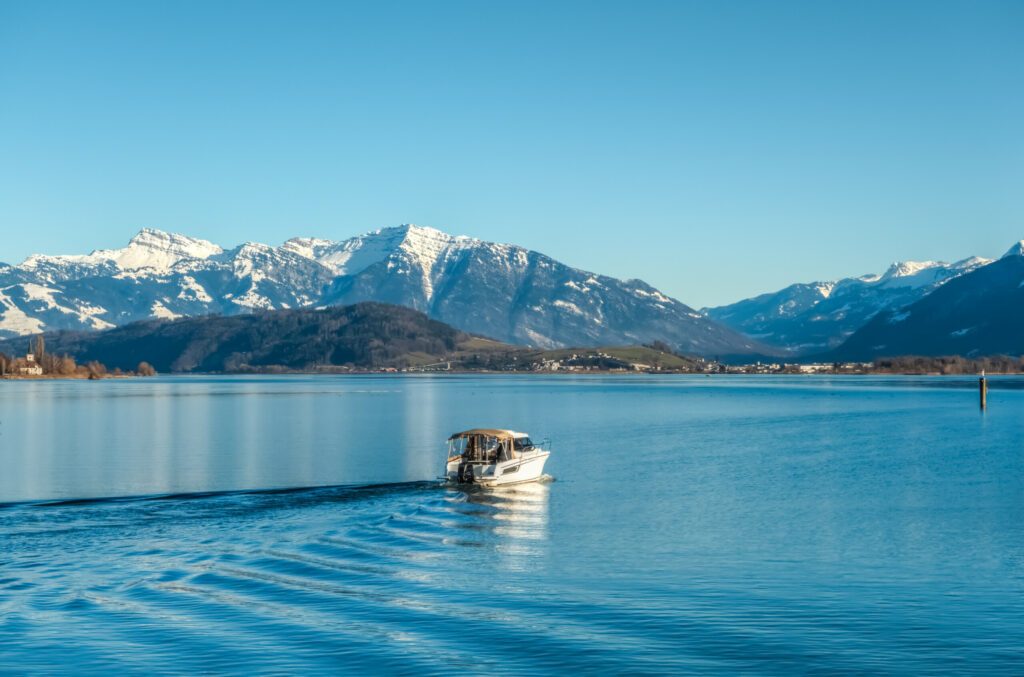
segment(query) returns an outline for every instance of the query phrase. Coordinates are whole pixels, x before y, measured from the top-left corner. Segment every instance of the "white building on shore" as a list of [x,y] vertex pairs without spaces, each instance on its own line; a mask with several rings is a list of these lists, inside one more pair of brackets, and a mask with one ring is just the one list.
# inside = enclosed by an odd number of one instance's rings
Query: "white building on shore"
[[20,375],[35,376],[39,376],[43,375],[43,369],[36,361],[34,353],[28,352],[25,357],[25,364],[19,367],[18,370]]

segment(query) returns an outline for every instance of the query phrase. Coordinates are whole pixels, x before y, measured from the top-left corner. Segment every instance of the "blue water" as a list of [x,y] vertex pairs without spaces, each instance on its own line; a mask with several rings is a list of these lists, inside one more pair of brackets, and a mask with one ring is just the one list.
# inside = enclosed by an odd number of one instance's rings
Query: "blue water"
[[[1024,669],[1024,394],[1013,378],[995,381],[988,413],[978,412],[974,379],[821,377],[479,377],[190,377],[96,382],[0,382],[0,599],[0,671],[102,673],[492,673],[841,672],[1021,674]],[[438,485],[446,434],[473,425],[511,427],[552,439],[551,482],[503,490],[465,491]]]

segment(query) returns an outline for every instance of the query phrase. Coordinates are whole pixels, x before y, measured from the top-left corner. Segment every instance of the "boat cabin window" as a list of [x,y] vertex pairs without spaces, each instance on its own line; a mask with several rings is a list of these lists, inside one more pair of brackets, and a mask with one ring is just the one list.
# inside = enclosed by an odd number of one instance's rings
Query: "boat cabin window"
[[520,438],[514,438],[514,450],[525,450],[532,449],[534,445],[529,437],[524,437]]
[[500,439],[490,436],[475,435],[452,440],[451,449],[452,454],[462,456],[465,461],[492,462],[504,460],[508,457],[504,443]]

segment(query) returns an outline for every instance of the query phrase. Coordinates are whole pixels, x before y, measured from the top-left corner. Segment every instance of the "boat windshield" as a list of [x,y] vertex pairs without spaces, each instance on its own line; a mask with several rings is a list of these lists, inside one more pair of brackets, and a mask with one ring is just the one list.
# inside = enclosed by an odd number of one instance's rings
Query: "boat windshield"
[[461,456],[465,461],[493,462],[507,458],[508,454],[504,442],[496,437],[485,435],[471,435],[463,437],[455,438],[450,440],[450,457]]
[[534,445],[529,437],[514,438],[514,449],[518,451],[532,449]]

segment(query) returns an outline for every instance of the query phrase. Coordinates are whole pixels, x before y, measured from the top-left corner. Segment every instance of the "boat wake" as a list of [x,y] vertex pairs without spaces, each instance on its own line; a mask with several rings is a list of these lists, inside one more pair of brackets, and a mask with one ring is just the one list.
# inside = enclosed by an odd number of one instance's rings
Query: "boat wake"
[[[129,649],[134,668],[185,671],[306,671],[341,665],[361,671],[446,671],[466,660],[463,637],[472,636],[486,646],[474,650],[471,669],[556,669],[579,639],[550,632],[552,622],[573,628],[572,600],[544,603],[544,590],[526,583],[548,553],[549,480],[485,491],[466,491],[429,482],[367,487],[339,487],[292,491],[238,492],[198,496],[100,500],[12,506],[0,513],[0,534],[6,543],[1,587],[5,622],[0,628],[0,660],[28,671],[45,671],[71,665],[80,671],[101,671],[121,666]],[[616,644],[601,642],[599,651],[611,658]],[[530,641],[536,650],[523,654],[519,641]]]

